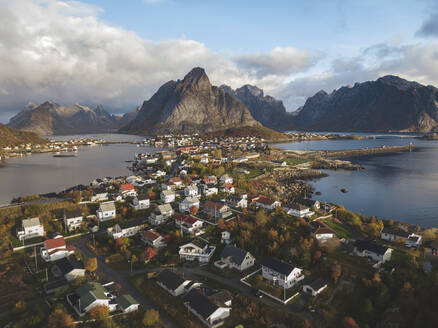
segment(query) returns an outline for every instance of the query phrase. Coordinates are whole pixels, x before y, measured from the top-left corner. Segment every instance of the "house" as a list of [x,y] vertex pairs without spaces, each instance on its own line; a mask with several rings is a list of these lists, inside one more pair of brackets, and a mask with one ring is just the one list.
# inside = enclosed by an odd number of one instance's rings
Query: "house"
[[110,220],[115,218],[116,216],[116,212],[115,203],[112,201],[108,202],[101,203],[97,212],[97,216],[100,222],[102,222]]
[[41,257],[47,262],[53,262],[60,259],[69,256],[75,252],[71,249],[67,248],[65,240],[63,236],[58,235],[56,238],[50,239],[44,241],[44,245],[41,249]]
[[209,187],[208,185],[204,184],[200,186],[202,187],[201,188],[203,195],[207,197],[212,195],[216,195],[218,192],[218,188],[216,187]]
[[292,287],[305,278],[303,274],[303,270],[281,261],[271,258],[265,258],[262,262],[262,272],[263,278],[271,282],[275,285],[277,285],[287,289]]
[[230,195],[226,197],[225,202],[228,206],[236,208],[247,208],[247,200],[246,195],[241,197],[233,195]]
[[235,189],[233,185],[228,183],[225,183],[220,189],[220,191],[224,193],[233,194],[235,193]]
[[408,237],[409,237],[410,233],[407,231],[398,227],[384,227],[381,232],[381,239],[388,241],[394,242],[399,241],[405,242]]
[[73,307],[75,311],[79,316],[83,316],[89,312],[94,307],[103,305],[108,307],[111,312],[117,309],[117,304],[115,301],[115,296],[110,293],[106,290],[104,286],[99,283],[95,282],[88,282],[76,289],[74,293],[67,295],[67,302]]
[[247,251],[241,249],[237,247],[230,245],[226,245],[224,249],[221,254],[220,260],[216,261],[215,266],[221,269],[228,267],[232,269],[236,269],[239,271],[243,271],[251,267],[255,264],[255,258]]
[[203,157],[200,159],[200,163],[204,164],[208,164],[209,162],[209,161],[208,157]]
[[65,229],[69,232],[80,228],[83,221],[83,217],[80,209],[77,209],[73,210],[65,211],[63,217]]
[[188,197],[198,196],[198,188],[197,186],[192,184],[193,185],[186,186],[184,190],[184,194],[187,198]]
[[312,296],[316,296],[326,289],[328,285],[327,281],[324,281],[326,280],[320,278],[313,281],[312,283],[303,285],[303,292],[305,292],[311,294]]
[[413,247],[415,248],[419,248],[417,247],[421,246],[422,240],[422,236],[417,234],[412,233],[412,234],[409,235],[405,242],[405,246],[409,248]]
[[154,230],[149,230],[141,232],[141,239],[145,244],[150,246],[153,248],[158,248],[165,247],[166,245],[166,241],[164,237]]
[[24,241],[25,239],[29,239],[37,237],[41,237],[44,236],[44,227],[41,225],[38,217],[33,218],[25,219],[22,222],[22,226],[20,230],[17,230],[17,237],[18,237],[20,241]]
[[133,184],[127,183],[128,184],[123,184],[120,186],[119,193],[123,198],[130,197],[135,197],[137,196],[137,192],[136,192],[134,187]]
[[169,179],[169,182],[177,187],[181,187],[183,184],[183,182],[181,178],[179,177],[173,177]]
[[217,177],[213,175],[212,175],[202,180],[205,184],[216,185],[217,183]]
[[321,209],[320,208],[320,202],[316,200],[306,199],[302,199],[298,202],[301,204],[309,207],[315,210]]
[[319,227],[313,234],[315,238],[319,241],[324,242],[335,237],[336,235],[335,231],[328,227]]
[[165,182],[161,184],[161,189],[163,190],[174,191],[176,188],[177,187],[173,184],[169,182]]
[[169,218],[174,214],[174,210],[172,208],[170,204],[164,204],[162,205],[158,205],[156,209],[151,214],[149,218],[149,222],[153,225],[157,226],[166,222],[168,218]]
[[162,190],[160,195],[160,199],[165,203],[170,203],[175,201],[175,192],[171,190]]
[[287,166],[287,162],[283,161],[273,160],[271,162],[276,165],[282,166],[284,166],[282,167]]
[[230,231],[226,230],[225,230],[221,232],[221,243],[224,244],[229,245],[231,242],[231,235]]
[[168,269],[164,269],[155,279],[156,283],[161,287],[167,291],[173,296],[179,296],[186,293],[186,288],[191,282],[190,280],[186,280],[177,274],[173,272]]
[[229,207],[225,204],[220,202],[208,201],[207,201],[204,206],[204,210],[207,215],[211,217],[218,218],[226,218],[232,215],[232,213]]
[[71,281],[79,277],[85,277],[85,271],[84,267],[81,262],[77,261],[74,257],[64,257],[54,262],[54,263],[51,269],[52,274],[57,278],[64,277],[67,281]]
[[116,298],[116,302],[119,309],[124,313],[128,313],[132,312],[137,311],[140,304],[130,295],[129,294],[125,294]]
[[393,250],[390,248],[376,244],[370,241],[364,240],[356,240],[353,245],[354,249],[353,248],[353,253],[358,256],[370,258],[380,263],[383,263],[390,260]]
[[215,328],[223,325],[225,319],[230,316],[231,309],[230,307],[220,306],[216,305],[213,301],[196,290],[192,290],[184,296],[183,301],[184,305],[199,319],[206,325],[211,328]]
[[97,202],[106,201],[110,198],[108,198],[108,193],[104,192],[106,193],[98,193],[92,196],[91,197],[90,201],[93,202]]
[[133,199],[131,206],[136,210],[141,210],[148,209],[150,206],[150,199],[144,196],[138,196]]
[[123,237],[131,237],[135,235],[141,231],[145,226],[146,228],[146,222],[144,222],[144,219],[133,219],[135,220],[131,220],[120,223],[118,223],[113,227],[111,227],[107,229],[108,233],[113,239],[117,239]]
[[434,256],[438,255],[438,239],[431,241],[426,247],[430,248],[429,249],[430,255]]
[[188,197],[183,200],[183,201],[179,203],[179,212],[183,213],[188,212],[190,212],[190,209],[193,207],[197,207],[199,210],[200,203],[198,198],[196,197]]
[[223,184],[233,184],[233,179],[230,175],[226,174],[225,174],[221,176],[220,181]]
[[297,217],[302,218],[306,217],[310,217],[315,214],[314,212],[310,211],[310,208],[301,204],[296,203],[292,203],[294,204],[291,204],[287,212],[287,214]]
[[180,246],[179,253],[181,259],[189,261],[194,261],[196,260],[202,263],[208,263],[210,260],[216,248],[215,246],[209,246],[207,241],[203,239],[199,238],[195,238],[190,242],[184,245]]
[[253,199],[253,201],[257,207],[261,207],[268,211],[270,211],[276,208],[281,206],[281,203],[278,201],[273,200],[261,195]]
[[202,232],[203,222],[204,221],[199,220],[196,218],[190,215],[179,215],[175,217],[175,223],[176,227],[181,229],[184,233],[191,234],[197,234],[198,232]]

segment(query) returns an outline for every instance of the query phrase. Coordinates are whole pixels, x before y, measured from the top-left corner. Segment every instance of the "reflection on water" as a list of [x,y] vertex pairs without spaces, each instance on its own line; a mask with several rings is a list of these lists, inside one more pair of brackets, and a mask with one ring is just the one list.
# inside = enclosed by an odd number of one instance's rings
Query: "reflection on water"
[[[3,163],[3,167],[0,167],[0,204],[4,204],[10,202],[14,197],[39,193],[57,192],[69,187],[79,184],[89,184],[94,178],[108,176],[115,177],[129,174],[128,165],[124,160],[132,160],[136,152],[147,152],[151,153],[160,150],[149,147],[139,147],[129,144],[116,144],[90,147],[85,146],[80,148],[75,157],[63,158],[55,158],[52,153],[42,154],[35,154],[24,157],[7,159]],[[106,135],[93,135],[96,137],[108,140],[119,141],[142,140],[142,137],[120,135],[122,136],[117,140],[117,135],[111,135],[110,138]],[[71,136],[64,139],[71,139]]]
[[[353,163],[358,163],[364,166],[366,170],[358,171],[326,171],[330,176],[311,183],[316,191],[322,192],[321,196],[315,195],[315,199],[342,204],[348,209],[361,212],[366,215],[398,220],[427,227],[438,227],[438,141],[424,141],[407,137],[386,137],[367,140],[343,140],[313,141],[276,145],[279,148],[295,150],[332,150],[399,145],[405,145],[412,142],[416,148],[414,152],[408,152],[357,157],[350,159]],[[344,194],[339,189],[345,188],[350,191]]]

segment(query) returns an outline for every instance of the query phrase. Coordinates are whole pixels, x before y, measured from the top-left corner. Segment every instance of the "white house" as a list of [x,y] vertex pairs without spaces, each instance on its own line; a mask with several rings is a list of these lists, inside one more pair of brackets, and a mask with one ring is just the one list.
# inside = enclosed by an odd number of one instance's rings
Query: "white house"
[[191,282],[190,280],[186,280],[177,274],[173,272],[168,269],[164,269],[155,279],[157,284],[168,292],[173,296],[179,296],[187,292],[186,288]]
[[97,212],[97,216],[100,222],[102,222],[110,220],[115,218],[116,216],[116,212],[115,203],[112,201],[108,202],[101,203]]
[[192,184],[193,185],[186,186],[184,190],[184,194],[187,198],[188,197],[198,196],[198,188],[197,186]]
[[107,229],[108,233],[113,239],[117,239],[123,237],[131,237],[135,235],[141,231],[146,225],[146,224],[143,219],[136,219],[134,220],[126,221],[121,223],[117,223],[114,227],[111,227]]
[[271,282],[275,285],[277,285],[287,289],[292,287],[305,278],[303,274],[303,270],[281,261],[275,259],[269,258],[265,258],[262,263],[262,272],[263,278]]
[[151,224],[156,226],[166,222],[174,213],[174,211],[171,206],[170,204],[164,204],[162,205],[158,205],[156,209],[151,214],[149,218],[149,221]]
[[203,157],[200,159],[200,163],[204,164],[208,164],[209,162],[209,161],[208,157]]
[[314,233],[315,238],[319,241],[323,242],[328,240],[334,238],[336,234],[335,233],[333,230],[327,227],[319,227]]
[[128,183],[129,184],[122,184],[120,187],[119,191],[120,195],[124,198],[129,197],[136,197],[137,195],[137,193],[133,185]]
[[294,203],[293,205],[292,203],[287,212],[287,214],[297,217],[303,218],[306,217],[310,217],[315,214],[314,213],[313,211],[310,211],[310,208],[306,206],[300,204]]
[[106,290],[104,286],[99,283],[95,282],[88,282],[76,289],[74,293],[67,295],[67,302],[73,307],[75,311],[79,316],[83,316],[89,312],[93,308],[97,306],[107,306],[111,312],[117,309],[117,304],[115,301],[116,297]]
[[255,258],[247,251],[241,249],[237,247],[230,245],[226,245],[221,255],[220,259],[214,263],[216,267],[223,269],[227,267],[238,270],[238,271],[242,271],[246,270],[251,267],[255,264]]
[[224,324],[224,320],[230,316],[231,308],[227,306],[223,305],[218,305],[208,298],[196,290],[193,289],[183,297],[183,304],[199,319],[208,327],[213,328],[219,327]]
[[133,312],[138,310],[140,304],[130,295],[129,294],[125,294],[116,298],[116,302],[119,309],[124,313],[128,313]]
[[195,238],[190,242],[184,245],[180,246],[179,253],[181,259],[189,261],[194,261],[196,260],[202,263],[208,263],[210,260],[216,248],[215,246],[209,246],[207,241],[203,239],[199,238]]
[[148,209],[150,206],[150,199],[144,196],[138,196],[133,199],[131,206],[136,210],[141,210]]
[[218,188],[216,187],[210,187],[207,185],[203,185],[201,186],[202,190],[202,193],[207,197],[209,196],[218,194]]
[[235,189],[233,185],[231,184],[226,183],[225,185],[224,183],[224,185],[220,187],[220,191],[224,193],[233,194],[235,193]]
[[241,197],[233,195],[230,195],[226,197],[225,201],[228,206],[236,208],[247,208],[247,200],[246,195]]
[[200,202],[198,198],[196,197],[186,197],[183,201],[179,203],[179,212],[183,213],[188,212],[190,212],[190,209],[193,207],[197,207],[199,210],[200,204]]
[[153,248],[158,248],[165,247],[166,245],[166,241],[164,237],[154,230],[149,230],[141,232],[141,239],[145,244],[150,246]]
[[232,213],[230,209],[226,204],[219,202],[207,201],[204,206],[204,210],[207,215],[214,218],[226,218],[232,215]]
[[384,227],[381,232],[381,239],[388,241],[394,242],[400,240],[404,242],[406,241],[410,234],[409,232],[397,227]]
[[53,262],[60,259],[69,256],[75,252],[71,249],[67,248],[65,240],[63,236],[57,236],[56,238],[50,239],[44,241],[44,245],[41,249],[41,257],[47,262]]
[[60,259],[55,262],[51,269],[52,274],[57,278],[64,277],[67,281],[71,281],[79,277],[85,277],[85,270],[82,264],[73,257],[66,257]]
[[106,193],[99,193],[92,196],[90,200],[92,201],[90,202],[96,202],[107,201],[108,199],[108,193],[104,192]]
[[316,296],[326,289],[328,285],[326,281],[322,279],[318,279],[312,282],[313,283],[303,285],[303,292],[305,292],[312,295],[312,296]]
[[270,211],[276,208],[281,206],[281,203],[278,201],[273,200],[263,196],[258,196],[258,197],[253,200],[255,200],[255,204],[257,207],[261,207],[268,211]]
[[165,203],[170,203],[175,201],[175,192],[171,190],[162,190],[160,195],[160,199]]
[[17,236],[21,242],[26,239],[27,239],[44,236],[44,227],[41,225],[38,217],[33,218],[25,219],[22,222],[22,226],[20,230],[17,231]]
[[392,253],[393,249],[383,246],[374,243],[366,240],[356,240],[353,245],[354,248],[353,251],[354,254],[360,257],[365,257],[370,258],[380,263],[384,263],[390,260]]
[[197,234],[198,232],[202,232],[203,222],[204,221],[199,220],[196,218],[190,215],[177,215],[175,219],[175,224],[177,228],[181,229],[184,233],[191,234]]
[[230,175],[226,174],[225,174],[221,176],[220,181],[223,184],[233,184],[233,179]]
[[416,248],[417,248],[422,245],[421,244],[422,240],[422,236],[417,234],[412,233],[412,234],[409,235],[405,242],[405,246],[409,248],[413,247]]
[[80,228],[83,221],[83,217],[80,209],[76,209],[69,211],[65,211],[63,219],[64,221],[64,225],[67,231],[72,231]]
[[221,232],[221,243],[224,244],[229,245],[231,242],[231,235],[230,231],[226,230],[225,230]]

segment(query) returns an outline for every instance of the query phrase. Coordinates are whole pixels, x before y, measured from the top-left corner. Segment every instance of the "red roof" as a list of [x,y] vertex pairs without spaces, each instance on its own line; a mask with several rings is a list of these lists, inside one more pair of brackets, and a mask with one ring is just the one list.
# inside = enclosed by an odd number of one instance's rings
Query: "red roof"
[[275,201],[276,200],[272,200],[267,198],[263,196],[259,197],[256,201],[258,203],[264,204],[267,205],[272,205]]
[[45,241],[45,245],[47,250],[53,249],[61,247],[65,247],[66,245],[64,237],[60,237],[51,239]]
[[175,221],[179,221],[184,222],[188,224],[192,225],[199,220],[194,217],[189,215],[180,215],[175,218]]
[[222,207],[226,205],[225,204],[218,202],[208,201],[205,203],[205,207],[218,210],[222,208]]
[[174,177],[170,178],[171,181],[175,183],[178,182],[182,182],[182,179],[179,177]]
[[134,186],[131,184],[122,184],[121,187],[122,191],[127,191],[134,190]]
[[224,186],[226,189],[231,189],[233,186],[233,184],[229,183],[225,183]]
[[145,238],[151,241],[153,241],[161,237],[161,235],[155,231],[151,230],[147,230],[149,231],[144,231],[142,234]]

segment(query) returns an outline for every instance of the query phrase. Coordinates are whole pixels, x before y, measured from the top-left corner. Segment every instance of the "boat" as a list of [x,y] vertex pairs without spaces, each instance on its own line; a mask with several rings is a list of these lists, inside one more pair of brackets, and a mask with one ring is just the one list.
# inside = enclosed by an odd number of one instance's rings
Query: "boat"
[[65,158],[76,157],[76,155],[74,154],[57,154],[53,155],[53,157],[60,158]]

